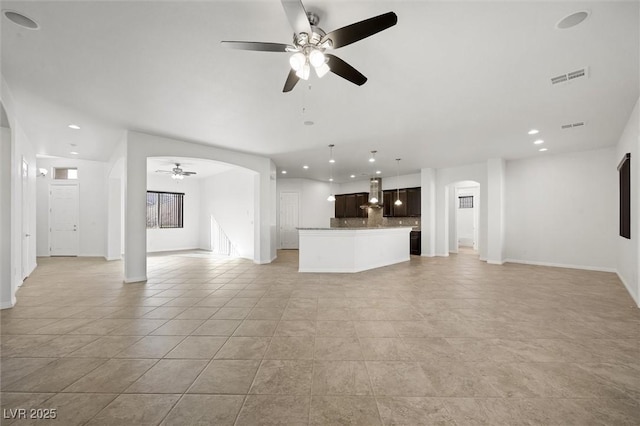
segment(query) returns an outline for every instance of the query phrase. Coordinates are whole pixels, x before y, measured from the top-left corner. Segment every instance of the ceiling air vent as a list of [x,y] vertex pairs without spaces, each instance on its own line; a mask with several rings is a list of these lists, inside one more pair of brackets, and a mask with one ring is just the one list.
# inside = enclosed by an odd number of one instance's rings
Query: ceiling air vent
[[551,78],[551,84],[554,85],[564,83],[585,77],[588,77],[588,67],[584,67],[584,68],[564,74],[559,75]]
[[574,123],[571,123],[562,125],[561,128],[562,129],[569,129],[574,128],[581,127],[585,126],[585,122],[578,122]]

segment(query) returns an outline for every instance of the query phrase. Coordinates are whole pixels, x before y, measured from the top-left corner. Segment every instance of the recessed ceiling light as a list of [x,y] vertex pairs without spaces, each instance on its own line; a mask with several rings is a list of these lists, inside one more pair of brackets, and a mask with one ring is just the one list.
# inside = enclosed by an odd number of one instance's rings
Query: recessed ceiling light
[[540,148],[539,150],[540,152],[544,152],[548,150],[547,148]]
[[544,143],[544,140],[540,139],[539,139],[535,141],[534,142],[535,145],[539,145]]
[[381,174],[381,172],[382,171],[378,170],[374,173],[379,174]]
[[556,29],[566,29],[574,27],[578,25],[584,21],[590,16],[590,12],[586,10],[582,10],[584,11],[580,11],[572,13],[558,21],[556,25]]
[[532,129],[529,131],[528,132],[529,135],[534,135],[539,133],[539,130],[535,129]]
[[303,169],[306,169],[304,170],[309,169],[309,166],[307,165],[303,165]]
[[350,178],[355,178],[356,176],[352,174],[351,176],[350,174]]
[[330,178],[329,181],[332,182],[335,180],[332,178]]
[[329,163],[335,163],[335,159],[331,158],[329,161]]
[[78,155],[80,153],[73,151],[71,151],[70,154],[74,155]]
[[3,14],[12,22],[26,29],[35,30],[39,29],[39,25],[32,19],[20,13],[14,11],[8,10],[3,10]]
[[75,124],[71,124],[69,125],[68,126],[68,127],[75,130],[79,130],[80,128],[81,127]]
[[282,170],[281,173],[283,174],[287,174],[287,171],[286,170]]

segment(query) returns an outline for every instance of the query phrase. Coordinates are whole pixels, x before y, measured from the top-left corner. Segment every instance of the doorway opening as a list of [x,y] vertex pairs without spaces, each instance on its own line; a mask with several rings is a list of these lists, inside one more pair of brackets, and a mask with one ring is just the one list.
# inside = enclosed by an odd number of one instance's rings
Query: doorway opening
[[455,253],[460,252],[478,254],[479,242],[480,190],[480,183],[473,181],[460,181],[449,185],[449,199],[447,204],[449,221],[449,253]]

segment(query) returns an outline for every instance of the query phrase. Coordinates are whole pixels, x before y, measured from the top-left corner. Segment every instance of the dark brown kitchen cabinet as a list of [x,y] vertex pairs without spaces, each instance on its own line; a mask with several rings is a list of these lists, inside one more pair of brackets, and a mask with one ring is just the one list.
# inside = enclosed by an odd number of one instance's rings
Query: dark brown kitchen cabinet
[[356,193],[354,194],[345,194],[335,195],[336,199],[335,204],[335,218],[367,218],[367,211],[359,208],[359,207],[367,202],[367,193]]
[[335,203],[335,218],[343,218],[345,217],[346,199],[345,195],[336,195],[335,198],[336,198]]
[[407,188],[406,191],[407,195],[406,212],[406,216],[413,217],[417,217],[421,216],[421,188]]
[[393,207],[394,207],[393,203],[392,192],[390,191],[383,191],[383,216],[386,217],[392,217],[394,216],[393,211]]
[[411,231],[410,234],[410,254],[413,255],[421,255],[421,231]]

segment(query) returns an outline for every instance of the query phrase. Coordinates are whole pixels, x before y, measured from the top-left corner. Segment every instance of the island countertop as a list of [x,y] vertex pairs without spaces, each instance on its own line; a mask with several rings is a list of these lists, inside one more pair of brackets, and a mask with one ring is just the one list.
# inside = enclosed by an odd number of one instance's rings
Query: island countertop
[[407,228],[414,229],[419,227],[417,226],[405,226],[399,225],[401,226],[391,226],[369,227],[317,227],[307,228],[299,227],[295,229],[300,230],[324,230],[328,231],[345,230],[372,230],[395,229],[400,229]]

